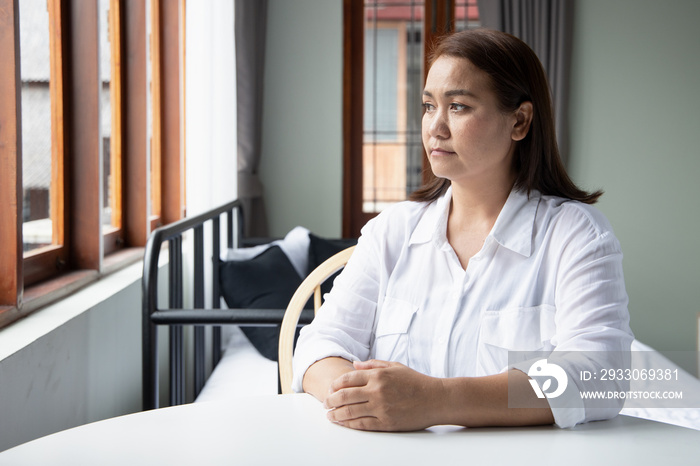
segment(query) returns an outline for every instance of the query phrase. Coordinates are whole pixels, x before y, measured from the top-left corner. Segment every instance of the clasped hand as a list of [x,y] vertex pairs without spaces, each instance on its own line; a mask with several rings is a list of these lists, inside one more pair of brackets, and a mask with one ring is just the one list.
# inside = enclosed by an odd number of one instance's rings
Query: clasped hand
[[324,407],[329,409],[327,416],[333,422],[353,429],[379,431],[404,431],[419,430],[437,424],[436,420],[439,412],[438,405],[442,398],[441,390],[442,386],[440,379],[427,376],[398,363],[375,360],[354,363],[354,371],[347,372],[331,383],[329,393],[324,402]]

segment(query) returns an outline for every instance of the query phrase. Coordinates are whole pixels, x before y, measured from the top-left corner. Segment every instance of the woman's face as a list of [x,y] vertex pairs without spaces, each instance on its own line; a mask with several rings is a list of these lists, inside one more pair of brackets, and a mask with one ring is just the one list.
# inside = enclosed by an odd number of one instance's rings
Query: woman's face
[[514,130],[518,125],[517,111],[506,115],[499,109],[496,95],[491,87],[490,77],[466,59],[441,55],[433,64],[428,73],[423,98],[424,113],[422,123],[422,138],[433,172],[437,177],[446,178],[457,184],[465,182],[501,180],[512,182],[512,158],[517,138]]

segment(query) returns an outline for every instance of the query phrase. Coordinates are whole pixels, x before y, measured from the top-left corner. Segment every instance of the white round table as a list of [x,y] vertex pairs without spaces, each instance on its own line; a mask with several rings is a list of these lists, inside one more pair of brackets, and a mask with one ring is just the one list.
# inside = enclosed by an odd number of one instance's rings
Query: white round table
[[589,466],[595,464],[653,465],[700,464],[700,431],[624,416],[608,421],[590,423],[570,429],[560,429],[552,426],[520,428],[460,428],[452,426],[439,426],[421,432],[401,433],[383,433],[355,431],[329,423],[320,403],[307,394],[239,398],[229,403],[205,402],[143,412],[92,423],[40,438],[0,453],[0,465],[112,465],[210,464],[313,465],[410,465],[441,464],[536,465],[561,464]]

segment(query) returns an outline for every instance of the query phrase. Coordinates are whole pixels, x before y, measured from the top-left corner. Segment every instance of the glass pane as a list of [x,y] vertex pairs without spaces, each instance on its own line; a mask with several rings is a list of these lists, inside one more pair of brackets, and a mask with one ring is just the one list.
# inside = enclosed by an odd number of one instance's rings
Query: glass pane
[[111,62],[109,11],[110,0],[99,0],[98,4],[99,14],[100,68],[100,79],[101,83],[100,98],[101,129],[103,156],[103,181],[102,222],[105,227],[119,226],[114,224],[112,213],[114,189],[114,175],[112,171],[111,148],[112,123],[111,86]]
[[20,24],[21,96],[23,207],[23,232],[25,252],[55,243],[50,212],[52,169],[52,132],[51,123],[50,62],[49,19],[46,0],[23,0],[19,2]]
[[480,26],[478,10],[477,0],[458,0],[455,4],[455,30],[458,31],[475,28]]
[[423,0],[379,0],[373,1],[365,0],[364,98],[363,165],[363,211],[369,213],[378,212],[392,203],[406,199],[407,195],[421,185],[422,149],[420,132],[423,50]]

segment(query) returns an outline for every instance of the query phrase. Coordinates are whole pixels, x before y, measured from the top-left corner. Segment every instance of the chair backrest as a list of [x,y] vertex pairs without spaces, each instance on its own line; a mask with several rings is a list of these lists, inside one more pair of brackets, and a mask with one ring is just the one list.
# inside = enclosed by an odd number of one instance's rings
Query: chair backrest
[[325,261],[309,274],[299,286],[289,302],[281,325],[279,341],[279,357],[278,355],[281,389],[283,394],[292,393],[292,361],[295,331],[302,311],[312,294],[314,295],[314,310],[318,311],[322,303],[321,290],[321,284],[339,270],[345,266],[356,246],[352,246],[336,254]]

